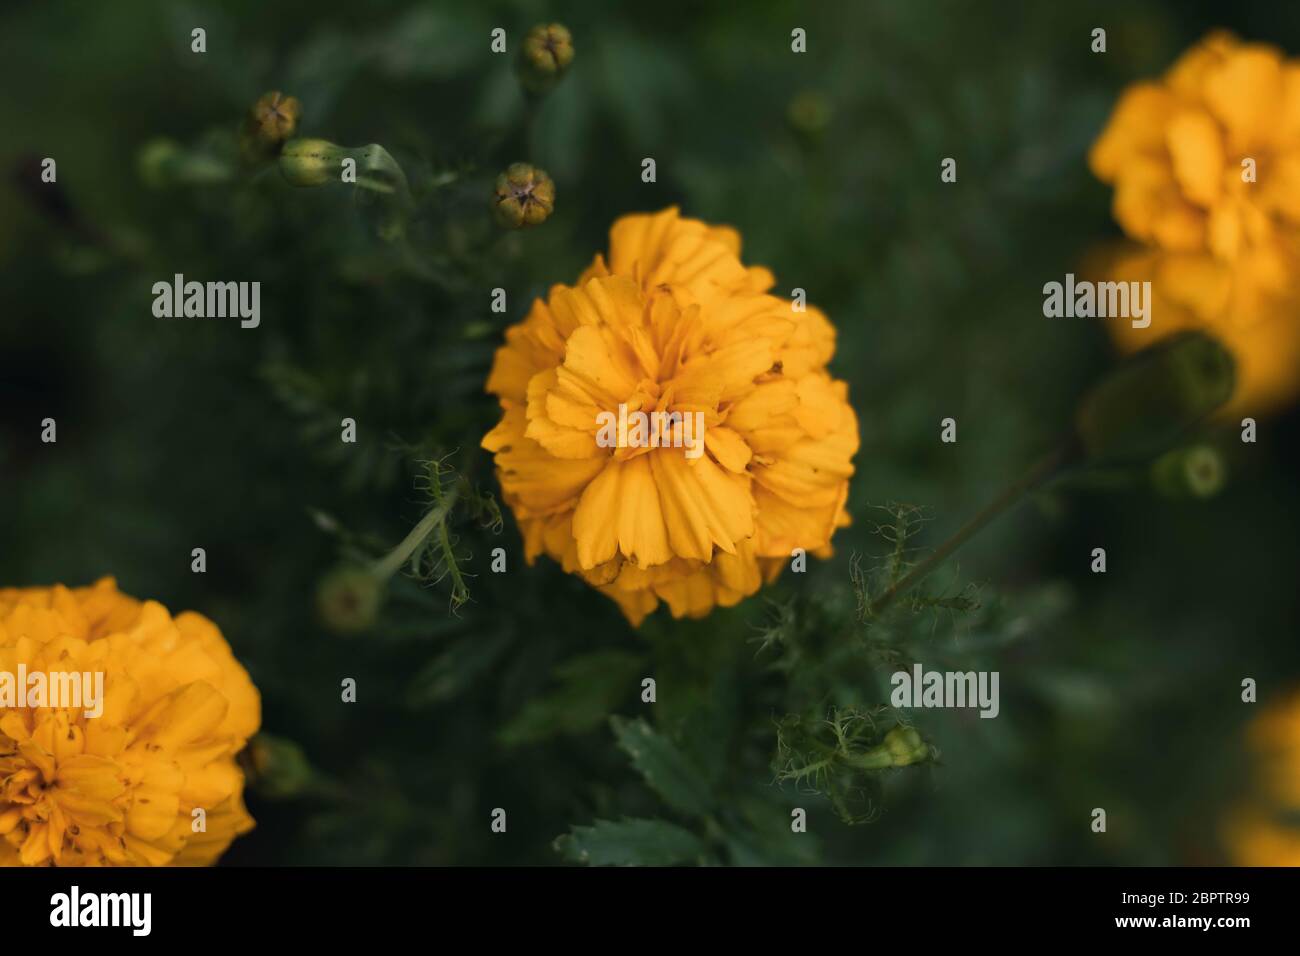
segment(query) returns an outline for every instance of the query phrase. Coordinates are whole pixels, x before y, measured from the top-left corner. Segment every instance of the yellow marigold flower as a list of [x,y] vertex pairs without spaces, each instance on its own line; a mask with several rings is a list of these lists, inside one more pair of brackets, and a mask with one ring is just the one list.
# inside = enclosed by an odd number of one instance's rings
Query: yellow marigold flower
[[[190,611],[172,617],[163,605],[122,595],[111,577],[85,588],[0,589],[0,673],[103,673],[102,713],[89,717],[81,707],[0,706],[0,865],[201,865],[213,863],[237,836],[254,827],[242,801],[244,778],[234,758],[260,724],[260,696],[214,623]],[[205,811],[200,828],[195,809]]]
[[[1242,43],[1228,33],[1215,32],[1185,54],[1160,81],[1139,83],[1124,93],[1103,133],[1093,146],[1088,160],[1095,175],[1115,187],[1114,214],[1130,237],[1176,251],[1209,251],[1225,262],[1249,255],[1258,273],[1281,282],[1294,276],[1295,230],[1300,223],[1300,64],[1269,45]],[[1247,181],[1243,160],[1255,161],[1255,182]]]
[[1118,322],[1111,325],[1122,348],[1131,350],[1184,327],[1204,327],[1223,340],[1238,358],[1240,390],[1230,412],[1265,411],[1292,399],[1300,388],[1300,325],[1293,316],[1300,301],[1300,61],[1286,58],[1273,46],[1243,42],[1219,30],[1185,53],[1160,81],[1138,83],[1124,93],[1091,151],[1088,162],[1097,178],[1114,186],[1113,214],[1127,235],[1149,247],[1122,260],[1117,271],[1152,282],[1157,298],[1149,329],[1134,329]]
[[[503,492],[522,529],[528,562],[545,553],[616,601],[635,626],[663,600],[675,616],[705,616],[715,605],[732,606],[777,575],[796,547],[826,557],[833,530],[849,522],[844,506],[860,436],[844,382],[833,379],[824,368],[834,353],[835,330],[817,308],[796,311],[791,302],[767,293],[775,281],[767,269],[742,265],[737,231],[684,218],[672,207],[659,213],[623,216],[611,228],[608,260],[599,254],[574,286],[555,285],[506,336],[486,385],[503,406],[503,419],[482,441],[494,455]],[[702,446],[693,458],[662,433],[662,442],[601,444],[601,417],[616,415],[621,405],[631,412],[698,414],[704,425]]]
[[1236,809],[1228,819],[1223,830],[1224,840],[1235,863],[1248,866],[1300,866],[1300,827],[1286,824],[1282,818],[1300,813],[1300,690],[1281,703],[1267,708],[1247,729],[1247,742],[1259,768],[1258,791],[1251,802]]

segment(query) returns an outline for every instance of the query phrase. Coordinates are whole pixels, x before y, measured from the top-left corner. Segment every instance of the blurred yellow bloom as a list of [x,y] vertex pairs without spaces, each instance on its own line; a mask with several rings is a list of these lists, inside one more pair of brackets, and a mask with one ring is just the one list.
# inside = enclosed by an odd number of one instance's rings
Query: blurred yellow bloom
[[[844,506],[859,437],[845,382],[833,380],[824,367],[834,353],[835,330],[820,311],[767,294],[775,280],[767,269],[742,265],[738,232],[684,218],[673,208],[654,214],[625,216],[612,226],[608,260],[599,254],[574,286],[555,285],[506,336],[486,385],[503,406],[502,420],[482,441],[494,455],[504,496],[522,527],[528,562],[545,553],[616,601],[634,626],[664,600],[674,616],[705,616],[715,605],[732,606],[776,576],[797,547],[826,556],[834,529],[849,522]],[[613,448],[598,439],[603,412],[615,416],[621,404],[631,411],[703,415],[703,453],[689,458],[681,447],[645,447],[622,440]]]
[[[1088,160],[1096,176],[1115,187],[1114,215],[1130,237],[1178,252],[1211,251],[1222,262],[1250,256],[1259,276],[1281,284],[1294,278],[1295,228],[1300,222],[1300,62],[1284,59],[1279,50],[1262,44],[1243,44],[1229,34],[1216,31],[1182,56],[1161,81],[1138,83],[1123,94],[1104,132],[1093,146]],[[1243,160],[1254,160],[1256,182],[1248,182]]]
[[1300,300],[1300,61],[1286,59],[1272,46],[1242,43],[1228,33],[1214,32],[1182,56],[1160,81],[1137,83],[1123,94],[1088,160],[1096,177],[1114,186],[1113,213],[1126,235],[1144,245],[1118,257],[1113,277],[1153,281],[1152,326],[1137,330],[1122,322],[1110,326],[1121,348],[1131,351],[1185,327],[1205,328],[1220,338],[1239,360],[1239,388],[1229,414],[1264,412],[1291,400],[1300,389],[1300,324],[1295,313]]
[[81,707],[0,707],[0,865],[201,865],[213,863],[236,837],[254,827],[241,799],[245,779],[234,758],[260,724],[260,697],[214,623],[191,611],[173,617],[158,602],[136,600],[118,592],[114,579],[106,578],[87,588],[0,589],[0,672],[103,673],[102,714],[88,717]]
[[[1236,864],[1251,866],[1300,866],[1300,827],[1294,822],[1300,813],[1300,691],[1296,691],[1286,700],[1265,710],[1249,727],[1247,734],[1248,744],[1258,768],[1257,791],[1252,802],[1235,810],[1224,827],[1224,839]],[[1290,816],[1292,821],[1288,826],[1282,816]]]

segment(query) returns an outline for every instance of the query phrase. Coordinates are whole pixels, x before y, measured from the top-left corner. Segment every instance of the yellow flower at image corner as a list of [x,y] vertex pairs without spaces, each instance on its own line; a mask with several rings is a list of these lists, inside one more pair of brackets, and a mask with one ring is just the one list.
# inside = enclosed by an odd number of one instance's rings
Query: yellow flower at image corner
[[[835,329],[819,310],[768,294],[775,280],[766,268],[742,265],[737,231],[682,217],[672,208],[656,213],[623,216],[611,227],[608,259],[599,253],[574,286],[556,285],[506,334],[485,387],[501,401],[502,419],[481,444],[493,454],[504,497],[521,527],[528,562],[545,553],[615,601],[635,626],[663,600],[675,617],[705,615],[716,606],[732,606],[777,576],[796,548],[827,557],[833,531],[849,523],[845,503],[860,435],[845,385],[825,371],[835,347]],[[703,416],[703,447],[689,458],[677,432],[666,431],[655,441],[633,443],[622,433],[615,445],[600,442],[601,423],[619,412]]]
[[1183,55],[1161,80],[1139,83],[1126,90],[1088,156],[1093,174],[1114,188],[1113,215],[1125,233],[1142,246],[1118,255],[1105,279],[1151,280],[1154,300],[1149,328],[1139,329],[1121,321],[1108,324],[1121,350],[1134,351],[1185,328],[1203,328],[1220,338],[1238,360],[1238,390],[1223,414],[1264,413],[1290,403],[1300,391],[1300,64],[1267,44],[1243,43],[1227,32],[1215,31]]
[[[1300,689],[1281,702],[1266,709],[1247,728],[1247,743],[1257,767],[1257,791],[1251,801],[1234,809],[1223,825],[1223,838],[1232,859],[1239,866],[1300,866]],[[1280,818],[1289,814],[1290,824]]]
[[[260,696],[215,624],[197,613],[171,614],[156,601],[139,601],[120,593],[111,577],[86,588],[0,588],[0,674],[36,673],[103,674],[102,713],[87,717],[85,707],[0,706],[0,865],[204,865],[214,863],[236,837],[255,826],[242,801],[244,777],[234,758],[260,726]],[[33,703],[29,695],[15,703]]]
[[[1113,207],[1117,221],[1131,238],[1177,252],[1210,251],[1223,262],[1249,256],[1259,277],[1281,283],[1294,279],[1295,227],[1300,224],[1300,61],[1285,59],[1280,50],[1268,45],[1241,42],[1227,32],[1215,31],[1183,55],[1160,81],[1137,83],[1122,95],[1105,129],[1090,150],[1089,163],[1095,175],[1115,188]],[[1253,183],[1244,175],[1246,159],[1254,162]]]

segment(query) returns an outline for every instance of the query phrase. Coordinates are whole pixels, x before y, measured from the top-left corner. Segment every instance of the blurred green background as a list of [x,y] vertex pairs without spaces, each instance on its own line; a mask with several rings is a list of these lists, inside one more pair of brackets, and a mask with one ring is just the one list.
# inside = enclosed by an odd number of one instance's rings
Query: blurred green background
[[[263,693],[264,730],[282,741],[247,797],[259,827],[229,850],[226,864],[528,864],[561,862],[591,831],[553,848],[555,837],[599,820],[645,819],[644,845],[611,848],[631,861],[901,864],[1200,863],[1223,860],[1218,821],[1251,786],[1242,747],[1241,677],[1255,677],[1265,701],[1300,679],[1297,615],[1297,412],[1267,421],[1257,445],[1236,448],[1226,489],[1208,502],[1167,501],[1139,481],[1108,488],[1061,487],[1036,496],[966,547],[932,587],[979,587],[979,610],[921,612],[882,650],[854,617],[850,560],[889,550],[875,530],[889,501],[926,507],[930,520],[910,544],[933,548],[1055,441],[1081,392],[1115,363],[1101,321],[1043,319],[1041,288],[1119,232],[1084,156],[1123,86],[1163,71],[1182,50],[1217,25],[1300,54],[1300,13],[1281,4],[789,3],[43,2],[8,2],[0,16],[0,274],[0,585],[83,584],[112,573],[124,591],[215,619]],[[472,600],[451,614],[447,584],[398,579],[372,633],[334,636],[312,610],[318,580],[348,552],[377,556],[398,542],[427,509],[417,461],[439,455],[485,493],[496,486],[479,440],[498,414],[482,387],[500,333],[554,282],[573,282],[620,214],[670,206],[743,232],[745,261],[771,267],[781,293],[802,286],[840,330],[834,373],[848,381],[863,435],[849,502],[856,524],[836,537],[836,557],[703,621],[673,621],[663,609],[634,632],[610,603],[547,561],[527,569],[511,516],[498,535],[462,514],[454,528]],[[859,825],[844,823],[826,796],[776,780],[777,721],[887,702],[890,659],[1001,671],[1001,717],[919,710],[913,718],[940,761],[861,782]],[[256,97],[275,88],[302,99],[301,133],[353,146],[379,142],[403,165],[419,203],[403,240],[378,237],[372,210],[343,185],[295,191],[272,168],[205,185],[147,186],[136,165],[141,147],[159,137],[219,154]],[[261,281],[262,324],[154,318],[150,286],[180,271],[188,278]],[[538,22],[566,23],[578,52],[571,72],[540,105],[525,102],[508,57],[489,52],[489,31],[504,27],[512,47]],[[543,166],[558,184],[557,212],[536,230],[501,234],[486,206],[494,175],[517,158]],[[679,783],[651,788],[628,757],[637,733]],[[33,183],[31,159],[57,159],[58,190]],[[808,809],[808,834],[790,833],[790,808]],[[358,421],[358,444],[338,442],[342,416]],[[939,443],[939,420],[957,418],[959,442]],[[508,551],[509,573],[488,573],[491,548]],[[958,158],[958,183],[939,183],[939,161]],[[1089,553],[1106,547],[1109,573],[1089,574]],[[1108,29],[1108,53],[1089,52],[1092,27]],[[58,420],[58,444],[39,442],[42,418]],[[1090,832],[1092,807],[1108,809],[1108,833]],[[658,702],[640,702],[641,677],[657,678]],[[207,549],[207,574],[190,573],[191,548]],[[343,677],[358,680],[358,703],[339,702]],[[192,27],[207,29],[207,54],[190,53]],[[808,53],[790,52],[792,28],[807,29]],[[488,309],[496,286],[508,290],[508,314]],[[508,833],[489,830],[495,807],[508,810]],[[645,156],[657,159],[658,183],[640,181]]]

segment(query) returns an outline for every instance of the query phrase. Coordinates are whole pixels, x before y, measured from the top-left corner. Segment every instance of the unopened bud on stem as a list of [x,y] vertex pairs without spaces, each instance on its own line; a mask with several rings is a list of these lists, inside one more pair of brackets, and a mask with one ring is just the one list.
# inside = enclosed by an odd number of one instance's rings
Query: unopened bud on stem
[[240,756],[240,762],[244,767],[250,782],[258,791],[269,798],[280,799],[295,797],[313,788],[317,776],[299,746],[290,740],[261,732],[250,740],[247,747]]
[[1231,397],[1235,382],[1234,360],[1218,341],[1202,332],[1187,332],[1169,338],[1129,358],[1088,393],[1080,404],[1077,419],[1078,435],[1089,458],[1094,461],[1146,460],[1170,448],[1185,431],[1208,416]]
[[551,90],[567,70],[574,57],[571,33],[561,24],[537,25],[529,31],[521,45],[517,68],[521,84],[530,93],[543,94]]
[[374,625],[383,601],[386,581],[375,575],[369,568],[356,566],[343,566],[332,571],[321,580],[316,593],[316,608],[319,619],[330,631],[340,634],[354,634],[366,631]]
[[278,90],[265,94],[256,101],[246,118],[243,131],[246,152],[262,151],[266,153],[272,152],[289,139],[295,133],[301,112],[301,104],[297,98],[285,95]]
[[1151,479],[1157,490],[1168,497],[1179,498],[1208,498],[1218,493],[1223,487],[1226,477],[1226,467],[1222,454],[1215,448],[1209,445],[1195,445],[1168,452],[1155,461],[1151,468]]
[[279,168],[284,179],[292,185],[303,187],[321,186],[331,181],[338,181],[340,177],[341,161],[350,153],[348,149],[322,139],[295,139],[285,143],[279,158]]
[[543,171],[525,163],[513,163],[497,178],[494,197],[494,213],[499,223],[508,228],[521,228],[539,224],[547,219],[553,210],[555,197],[555,187],[549,176]]
[[913,727],[898,725],[886,733],[881,743],[846,759],[848,764],[863,770],[882,770],[890,768],[909,766],[927,761],[934,756],[933,750]]

